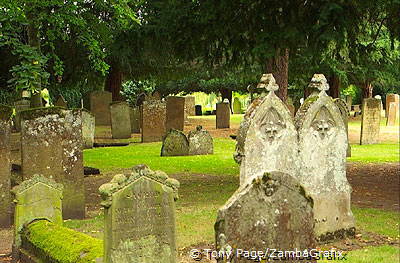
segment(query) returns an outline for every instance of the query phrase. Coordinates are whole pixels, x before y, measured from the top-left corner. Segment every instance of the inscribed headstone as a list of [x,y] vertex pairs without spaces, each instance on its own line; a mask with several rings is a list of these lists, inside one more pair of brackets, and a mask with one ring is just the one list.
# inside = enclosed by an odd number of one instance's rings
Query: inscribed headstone
[[379,99],[372,98],[368,98],[363,100],[362,109],[361,133],[360,140],[360,145],[369,144],[374,144],[379,143],[380,126],[381,110],[381,103]]
[[163,140],[163,142],[161,150],[161,156],[185,156],[189,154],[189,142],[184,133],[180,131],[172,129],[166,134],[166,135]]

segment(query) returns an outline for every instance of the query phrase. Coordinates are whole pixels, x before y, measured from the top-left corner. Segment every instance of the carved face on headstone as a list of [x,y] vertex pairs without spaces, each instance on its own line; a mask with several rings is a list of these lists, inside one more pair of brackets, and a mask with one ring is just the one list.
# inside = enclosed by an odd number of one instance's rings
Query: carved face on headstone
[[263,118],[261,120],[259,123],[260,130],[262,134],[264,140],[266,140],[271,143],[273,141],[281,136],[281,131],[286,127],[281,117],[277,111],[273,108],[270,108]]
[[331,135],[333,131],[332,129],[335,125],[335,123],[331,115],[327,109],[326,107],[322,107],[321,109],[316,115],[312,123],[312,128],[316,131],[317,131],[319,135],[322,140]]

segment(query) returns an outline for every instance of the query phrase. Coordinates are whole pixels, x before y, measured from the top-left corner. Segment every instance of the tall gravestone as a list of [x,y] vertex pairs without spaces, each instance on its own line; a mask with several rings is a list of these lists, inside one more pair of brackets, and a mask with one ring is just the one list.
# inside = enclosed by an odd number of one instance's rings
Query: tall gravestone
[[344,123],[339,110],[332,99],[325,93],[329,88],[325,77],[321,74],[315,74],[310,84],[311,88],[317,87],[320,91],[319,95],[309,97],[303,104],[296,116],[296,125],[298,130],[299,142],[299,180],[313,200],[314,205],[315,231],[318,240],[322,241],[342,238],[346,236],[353,236],[355,231],[354,225],[354,220],[350,205],[351,193],[352,189],[346,178],[346,153],[348,144],[346,130]]
[[115,139],[127,139],[131,137],[131,131],[130,112],[130,108],[128,103],[126,102],[114,102],[110,104],[111,121],[111,125],[112,137]]
[[233,113],[236,114],[240,114],[242,110],[242,106],[239,98],[235,97],[233,101]]
[[174,129],[170,129],[164,138],[161,150],[161,156],[187,156],[189,153],[189,142],[187,138],[183,132]]
[[131,129],[131,133],[140,133],[140,128],[141,130],[140,123],[140,108],[138,107],[130,107],[130,115]]
[[172,129],[183,131],[184,127],[185,117],[185,103],[188,99],[184,97],[173,96],[169,96],[166,100],[166,129],[168,132],[171,128]]
[[399,117],[399,108],[396,104],[395,102],[391,102],[389,106],[387,121],[387,126],[395,126],[396,122],[396,121]]
[[62,95],[60,95],[54,105],[57,106],[61,107],[68,108],[68,106],[67,102]]
[[89,94],[89,109],[94,115],[96,119],[96,125],[101,126],[111,126],[110,108],[109,106],[112,101],[112,93],[107,91],[95,91]]
[[397,110],[398,111],[399,111],[400,103],[400,98],[399,94],[387,94],[386,96],[386,100],[385,107],[386,117],[388,117],[389,111],[390,103],[394,102],[396,104]]
[[11,224],[11,198],[10,194],[11,182],[11,142],[11,123],[12,109],[6,106],[0,105],[0,228],[8,228]]
[[15,127],[18,132],[20,132],[21,128],[21,123],[20,112],[24,110],[26,110],[30,108],[30,101],[27,99],[21,99],[23,100],[16,101],[14,104],[16,114],[15,117]]
[[195,131],[190,131],[188,135],[189,147],[189,155],[202,155],[213,154],[213,139],[209,132],[203,129],[202,126],[197,126]]
[[104,256],[105,263],[130,263],[143,262],[152,263],[165,262],[176,263],[176,255],[175,204],[179,182],[173,179],[169,179],[167,175],[160,171],[153,172],[144,165],[135,166],[131,174],[118,174],[108,183],[101,186],[99,190],[103,200],[102,205],[105,209]]
[[380,125],[381,107],[381,103],[379,99],[372,98],[368,98],[363,100],[362,109],[361,133],[360,140],[360,145],[369,144],[375,144],[379,143]]
[[82,151],[83,147],[81,110],[66,110],[62,108],[54,107],[34,109],[21,112],[22,124],[21,137],[22,173],[24,181],[30,178],[35,174],[41,174],[49,178],[53,178],[64,186],[63,214],[66,219],[73,218],[84,218],[85,214],[84,178],[83,165],[83,155]]
[[230,128],[230,105],[228,100],[226,98],[224,101],[216,104],[216,128],[219,129]]
[[348,131],[348,118],[350,115],[350,111],[349,113],[347,105],[342,99],[338,98],[335,98],[334,101],[339,110],[341,114],[341,116],[345,125],[347,135],[347,139],[348,143],[346,156],[349,157],[351,157],[351,148],[349,140]]
[[185,96],[185,108],[186,116],[195,116],[195,97],[193,96]]
[[94,143],[95,131],[95,116],[91,113],[90,112],[85,110],[86,109],[82,109],[82,132],[84,149],[89,149],[93,148]]
[[352,106],[352,96],[349,95],[345,97],[346,101],[346,103],[345,101],[348,110],[350,113]]
[[[217,262],[229,262],[233,263],[248,262],[255,262],[244,251],[261,251],[266,252],[266,248],[272,248],[278,251],[301,251],[315,249],[314,229],[312,201],[305,193],[303,188],[294,177],[284,173],[274,172],[266,173],[247,184],[241,186],[218,212],[217,220],[215,226],[216,248],[220,255],[226,255]],[[288,258],[283,262],[299,262],[293,256],[292,261]],[[260,258],[269,262],[267,258]],[[306,262],[317,262],[315,260]]]
[[166,130],[165,124],[166,122],[166,103],[161,100],[155,99],[149,99],[144,101],[142,107],[141,121],[142,133],[142,142],[151,142],[162,141],[164,134],[165,136]]

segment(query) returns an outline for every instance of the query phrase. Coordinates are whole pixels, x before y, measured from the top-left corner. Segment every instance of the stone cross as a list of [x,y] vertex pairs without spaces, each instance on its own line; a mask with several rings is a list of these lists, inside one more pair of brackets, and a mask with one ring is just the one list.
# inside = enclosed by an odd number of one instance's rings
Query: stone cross
[[273,92],[279,89],[279,86],[277,85],[274,77],[273,74],[269,73],[270,74],[263,74],[260,80],[260,82],[257,86],[257,89],[265,89],[270,92]]
[[322,94],[326,94],[326,91],[329,90],[329,85],[326,78],[323,74],[314,74],[309,85],[310,88],[317,88]]

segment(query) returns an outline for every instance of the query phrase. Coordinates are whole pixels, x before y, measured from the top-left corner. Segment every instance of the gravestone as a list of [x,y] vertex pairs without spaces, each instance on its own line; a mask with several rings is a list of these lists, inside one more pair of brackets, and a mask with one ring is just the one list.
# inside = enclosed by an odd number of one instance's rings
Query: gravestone
[[121,174],[115,175],[111,182],[101,186],[99,190],[103,200],[102,205],[105,209],[104,256],[105,263],[134,263],[138,262],[157,263],[161,262],[176,263],[176,257],[175,202],[177,198],[177,191],[179,186],[179,182],[173,179],[169,179],[165,173],[160,171],[153,172],[144,165],[135,166],[131,174]]
[[30,104],[30,108],[38,108],[43,107],[43,102],[42,97],[40,92],[32,94],[31,93]]
[[255,100],[247,112],[244,120],[241,124],[237,140],[237,144],[236,148],[237,154],[241,156],[240,165],[240,185],[249,183],[255,178],[261,176],[266,172],[279,171],[296,177],[296,161],[298,149],[297,132],[290,112],[287,107],[275,94],[278,87],[272,74],[264,74],[260,82],[265,90],[269,92],[267,96]]
[[15,117],[15,125],[16,131],[20,132],[21,130],[21,123],[20,112],[22,111],[30,108],[30,101],[26,99],[21,99],[23,100],[16,101],[14,104],[16,114]]
[[323,242],[327,240],[341,239],[347,236],[353,237],[355,233],[355,225],[353,216],[350,205],[351,193],[352,189],[346,178],[346,155],[348,143],[345,125],[339,111],[332,98],[325,93],[330,88],[324,75],[315,73],[309,86],[318,88],[321,92],[316,96],[311,96],[304,102],[297,115],[295,122],[297,127],[299,140],[299,180],[313,200],[314,205],[313,207],[315,222],[315,233],[318,240]]
[[395,102],[391,102],[389,106],[388,116],[387,121],[387,126],[394,126],[396,125],[396,121],[398,118],[399,113],[399,109]]
[[112,139],[126,139],[131,138],[131,131],[130,112],[130,108],[128,103],[126,102],[114,102],[110,104],[111,122]]
[[130,107],[130,113],[131,129],[131,133],[140,133],[140,108],[138,107]]
[[185,105],[187,98],[183,97],[173,96],[169,96],[166,100],[166,122],[165,126],[167,131],[171,129],[173,129],[183,131],[184,127],[185,117]]
[[11,182],[11,124],[12,108],[6,106],[0,105],[0,228],[8,228],[11,224],[11,202],[12,202],[10,194]]
[[94,115],[84,109],[82,109],[82,129],[83,143],[84,149],[89,149],[93,148],[95,133],[95,119]]
[[186,116],[195,116],[195,97],[193,96],[185,96],[185,108]]
[[93,91],[89,96],[89,109],[91,112],[95,117],[96,121],[96,125],[101,126],[110,126],[111,124],[110,107],[110,103],[112,103],[112,93],[107,91]]
[[142,142],[151,142],[162,141],[163,137],[166,132],[165,121],[166,123],[166,103],[160,100],[147,100],[143,102],[142,109],[142,120],[141,118],[142,135],[141,133]]
[[345,125],[347,137],[348,144],[347,149],[346,157],[351,157],[351,147],[349,142],[348,129],[348,117],[350,116],[350,112],[348,110],[347,104],[341,99],[339,98],[335,98],[334,101],[339,110],[341,114],[341,116]]
[[351,111],[352,107],[352,96],[349,95],[345,97],[346,101],[347,108],[349,112]]
[[195,108],[195,115],[198,116],[202,116],[202,106],[200,105],[196,105]]
[[21,112],[22,125],[21,134],[22,175],[24,180],[30,179],[35,174],[41,174],[46,177],[53,178],[64,186],[63,214],[66,219],[75,218],[84,218],[85,214],[84,178],[83,163],[83,156],[82,113],[80,109],[68,110],[57,107],[49,107],[45,108],[33,109]]
[[400,103],[400,98],[399,94],[387,94],[386,96],[386,100],[385,107],[386,117],[388,117],[389,111],[390,103],[394,102],[396,104],[397,110],[398,111],[399,111]]
[[161,156],[185,156],[189,154],[189,142],[184,133],[180,131],[172,129],[169,131],[164,138],[161,150]]
[[228,100],[226,98],[224,101],[216,104],[216,128],[219,129],[230,128],[230,105]]
[[54,105],[57,106],[61,107],[68,108],[68,106],[67,102],[62,95],[60,95]]
[[233,113],[236,114],[241,114],[242,108],[241,102],[240,102],[239,98],[235,97],[233,103]]
[[188,135],[189,147],[189,155],[202,155],[213,154],[213,139],[209,133],[209,132],[203,129],[202,126],[197,126],[195,131],[190,131]]
[[55,224],[62,225],[63,221],[62,212],[62,196],[63,186],[48,178],[40,175],[34,175],[31,179],[23,181],[20,185],[14,187],[12,191],[15,197],[16,202],[14,220],[15,238],[14,243],[14,247],[19,247],[21,244],[20,232],[25,224],[28,224],[37,219],[46,219]]
[[372,98],[368,98],[363,100],[362,109],[361,133],[360,140],[360,145],[369,144],[375,144],[379,143],[380,125],[381,107],[381,103],[379,99]]
[[[221,255],[225,253],[226,257],[216,262],[229,262],[233,263],[248,262],[261,262],[249,259],[243,251],[261,251],[266,252],[266,249],[271,248],[281,251],[293,251],[296,249],[300,251],[308,250],[309,251],[315,247],[312,201],[305,193],[303,188],[296,179],[287,174],[278,172],[266,173],[260,177],[254,179],[251,183],[239,186],[240,187],[218,212],[217,220],[215,225],[216,249]],[[286,262],[300,262],[298,261],[290,261],[289,258]]]
[[360,114],[361,108],[360,110],[360,105],[353,105],[352,108],[353,106],[354,116],[355,117]]

